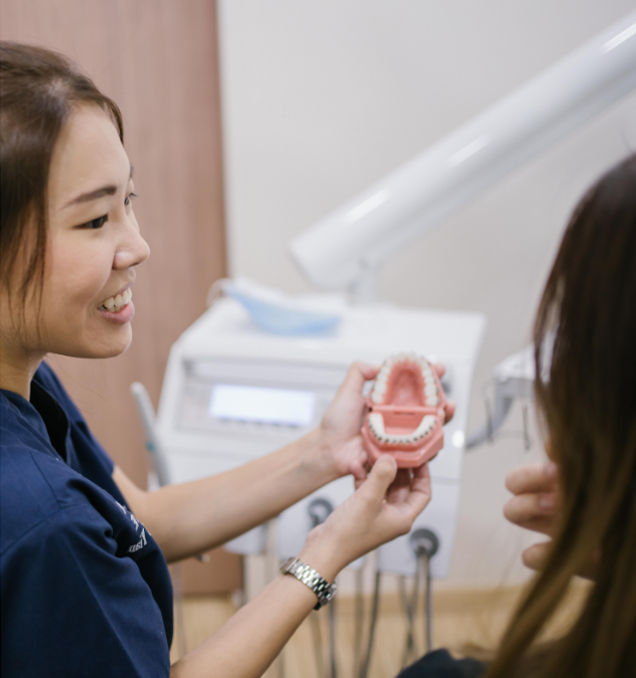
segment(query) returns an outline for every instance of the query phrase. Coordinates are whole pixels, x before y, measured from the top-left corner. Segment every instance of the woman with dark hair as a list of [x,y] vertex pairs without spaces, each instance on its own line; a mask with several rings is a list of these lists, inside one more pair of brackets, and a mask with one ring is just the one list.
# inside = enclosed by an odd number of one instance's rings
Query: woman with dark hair
[[[86,358],[119,356],[131,342],[132,291],[137,268],[149,254],[133,213],[133,171],[123,146],[123,126],[119,109],[64,57],[45,49],[4,42],[0,44],[1,220],[0,355],[2,678],[38,676],[148,676],[260,676],[313,607],[328,602],[338,571],[379,545],[409,531],[414,519],[431,499],[428,468],[399,472],[391,456],[381,457],[367,477],[360,430],[364,408],[362,384],[376,375],[376,367],[354,365],[319,427],[307,436],[272,454],[220,476],[147,493],[136,487],[112,461],[92,436],[84,420],[44,358],[48,352]],[[172,633],[172,591],[166,561],[176,561],[218,546],[271,518],[326,483],[350,473],[365,483],[310,534],[297,562],[240,611],[205,643],[170,667],[169,650]]]
[[[542,296],[534,328],[536,376],[535,394],[547,437],[548,463],[520,468],[508,475],[507,486],[514,496],[505,507],[505,516],[515,524],[551,536],[551,541],[530,547],[524,554],[524,563],[538,572],[511,621],[496,654],[487,667],[472,660],[455,661],[444,651],[431,653],[401,674],[401,678],[483,676],[487,678],[624,678],[636,676],[636,155],[632,155],[602,177],[581,200],[569,223]],[[564,636],[553,642],[542,642],[540,636],[561,606],[573,581],[582,574],[594,582],[576,619]]]

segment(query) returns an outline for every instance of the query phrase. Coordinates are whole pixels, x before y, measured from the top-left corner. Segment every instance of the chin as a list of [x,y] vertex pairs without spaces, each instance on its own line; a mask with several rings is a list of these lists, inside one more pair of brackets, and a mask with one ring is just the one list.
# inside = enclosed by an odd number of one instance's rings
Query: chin
[[83,342],[83,346],[77,346],[75,351],[69,354],[79,358],[98,359],[103,359],[116,357],[124,353],[129,347],[132,341],[132,330],[129,325],[114,337],[106,337],[102,335],[92,341]]

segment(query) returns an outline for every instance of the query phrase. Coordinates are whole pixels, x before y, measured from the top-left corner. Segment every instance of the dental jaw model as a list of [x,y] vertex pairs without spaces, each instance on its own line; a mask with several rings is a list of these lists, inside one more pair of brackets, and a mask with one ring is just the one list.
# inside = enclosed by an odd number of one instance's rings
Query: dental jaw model
[[392,454],[400,468],[417,468],[433,458],[443,448],[443,425],[445,421],[446,399],[437,373],[434,368],[426,359],[411,353],[393,356],[387,359],[381,367],[367,401],[370,411],[367,415],[361,431],[365,447],[372,465],[383,454]]

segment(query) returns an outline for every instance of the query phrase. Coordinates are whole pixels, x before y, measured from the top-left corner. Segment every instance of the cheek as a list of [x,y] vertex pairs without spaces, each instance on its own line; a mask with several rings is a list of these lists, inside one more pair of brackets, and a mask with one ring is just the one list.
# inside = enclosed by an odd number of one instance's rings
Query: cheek
[[66,309],[75,313],[79,311],[78,305],[85,305],[97,299],[101,301],[100,295],[108,281],[112,267],[112,258],[106,248],[95,246],[99,243],[91,243],[93,246],[76,244],[72,247],[60,241],[51,243],[50,254],[47,263],[48,274],[46,280],[44,294],[49,305],[58,310]]

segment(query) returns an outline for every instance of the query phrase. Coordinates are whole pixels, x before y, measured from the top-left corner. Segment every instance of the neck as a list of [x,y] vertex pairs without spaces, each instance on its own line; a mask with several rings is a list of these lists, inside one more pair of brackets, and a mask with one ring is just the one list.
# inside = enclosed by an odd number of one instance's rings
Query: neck
[[30,397],[30,388],[32,379],[44,356],[40,355],[36,356],[28,354],[20,350],[14,350],[3,341],[0,341],[0,388],[17,393],[29,401]]

